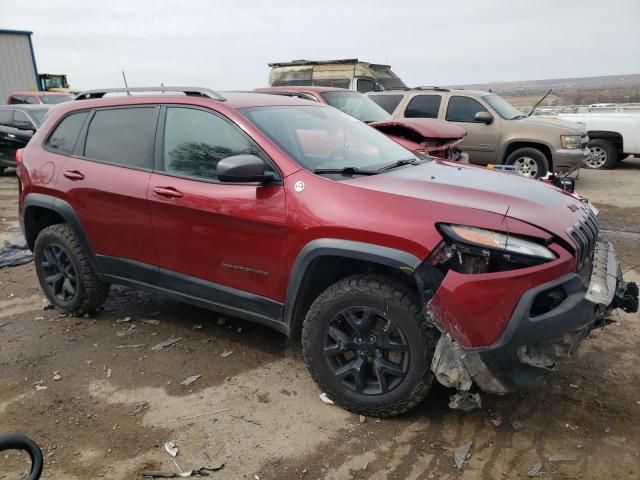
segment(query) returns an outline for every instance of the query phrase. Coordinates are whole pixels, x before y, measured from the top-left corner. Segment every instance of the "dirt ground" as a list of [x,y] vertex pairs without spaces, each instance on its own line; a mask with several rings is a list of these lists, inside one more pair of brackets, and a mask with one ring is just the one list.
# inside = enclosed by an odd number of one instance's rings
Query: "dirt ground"
[[[69,317],[54,309],[47,310],[31,264],[0,270],[0,432],[25,431],[42,446],[45,456],[45,479],[135,479],[144,468],[178,471],[163,445],[173,440],[180,450],[175,462],[184,470],[225,464],[221,470],[210,473],[213,479],[482,479],[527,478],[540,465],[537,477],[560,479],[640,478],[640,328],[638,315],[616,314],[620,322],[593,333],[576,356],[567,360],[545,388],[501,397],[482,395],[483,408],[468,414],[448,409],[449,390],[437,386],[427,400],[407,415],[380,421],[355,415],[321,402],[317,390],[297,352],[287,347],[284,337],[266,328],[126,288],[114,286],[104,309],[90,318]],[[640,160],[626,160],[616,171],[580,171],[577,190],[593,200],[601,212],[601,228],[614,244],[625,270],[640,264]],[[17,231],[16,177],[11,172],[0,178],[0,241]],[[0,479],[16,479],[26,470],[27,456],[7,451],[0,455]],[[454,450],[471,441],[468,461],[461,472],[454,467]],[[153,346],[172,337],[181,339],[172,346],[154,352]],[[626,273],[627,278],[640,283],[640,267]],[[191,375],[202,375],[188,387],[179,384]]]

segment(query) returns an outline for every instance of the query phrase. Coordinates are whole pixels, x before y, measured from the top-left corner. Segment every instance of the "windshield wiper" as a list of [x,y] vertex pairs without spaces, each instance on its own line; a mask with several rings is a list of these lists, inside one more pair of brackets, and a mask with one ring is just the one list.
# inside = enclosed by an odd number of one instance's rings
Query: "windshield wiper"
[[376,170],[363,170],[356,167],[350,166],[340,168],[316,168],[313,173],[318,173],[322,174],[325,173],[332,174],[330,173],[341,174],[346,174],[369,175],[374,175],[380,172]]
[[378,173],[396,168],[401,166],[410,165],[416,165],[423,162],[417,158],[411,157],[413,158],[408,158],[399,160],[389,164],[382,167],[377,170]]

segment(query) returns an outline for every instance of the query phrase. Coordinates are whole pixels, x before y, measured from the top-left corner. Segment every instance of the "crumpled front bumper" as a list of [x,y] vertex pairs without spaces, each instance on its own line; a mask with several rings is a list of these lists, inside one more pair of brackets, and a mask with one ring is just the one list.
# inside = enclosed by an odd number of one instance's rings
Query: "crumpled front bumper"
[[[624,283],[613,246],[600,238],[596,245],[589,276],[571,273],[530,289],[522,295],[515,308],[506,329],[498,341],[489,347],[477,348],[465,348],[446,335],[441,336],[431,367],[440,383],[461,390],[468,390],[474,382],[485,392],[501,394],[543,384],[547,374],[557,369],[557,362],[576,351],[583,339],[594,329],[606,325],[609,312],[616,307],[631,312],[638,310],[638,287],[633,283]],[[537,296],[553,290],[562,290],[567,295],[563,301],[546,313],[536,315],[532,307]]]

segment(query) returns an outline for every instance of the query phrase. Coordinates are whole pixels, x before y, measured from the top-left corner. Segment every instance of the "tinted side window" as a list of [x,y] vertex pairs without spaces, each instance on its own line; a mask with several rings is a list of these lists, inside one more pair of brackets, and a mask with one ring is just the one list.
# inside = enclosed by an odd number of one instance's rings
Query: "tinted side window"
[[84,153],[85,157],[111,163],[140,168],[152,168],[153,160],[153,151],[156,123],[156,107],[136,107],[119,109],[97,110],[92,119],[88,129]]
[[410,118],[438,118],[438,114],[441,102],[441,95],[417,95],[411,99],[405,111],[405,117]]
[[22,103],[31,104],[38,104],[40,103],[39,99],[35,96],[26,96],[25,99],[26,100]]
[[456,122],[464,122],[477,123],[475,119],[475,114],[479,112],[487,112],[487,110],[477,101],[469,97],[458,96],[454,96],[450,98],[447,109],[446,120]]
[[191,108],[168,107],[166,111],[163,157],[164,170],[169,173],[212,180],[216,178],[216,169],[218,161],[229,156],[244,154],[252,154],[260,156],[260,152],[245,135],[227,121],[216,115],[205,111]]
[[360,78],[357,82],[357,90],[362,93],[370,92],[375,90],[375,82],[369,79],[364,79]]
[[13,114],[13,110],[6,109],[4,110],[0,110],[0,125],[9,126],[11,125]]
[[13,125],[15,128],[26,129],[35,129],[33,123],[29,117],[22,111],[16,110],[15,112],[14,110]]
[[77,138],[88,113],[86,111],[71,114],[64,118],[57,126],[48,139],[45,145],[49,149],[61,154],[70,155],[73,151]]
[[22,104],[26,103],[25,98],[24,96],[12,96],[11,99],[10,104]]
[[404,95],[371,95],[368,97],[389,113],[392,114],[402,99]]

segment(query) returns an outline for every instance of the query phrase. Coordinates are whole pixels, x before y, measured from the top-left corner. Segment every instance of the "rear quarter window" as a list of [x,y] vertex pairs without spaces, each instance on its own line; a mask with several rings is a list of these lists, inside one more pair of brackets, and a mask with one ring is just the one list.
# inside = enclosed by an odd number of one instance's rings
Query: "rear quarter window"
[[88,127],[84,151],[84,156],[95,160],[137,168],[151,169],[153,164],[153,150],[155,135],[157,111],[157,107],[136,107],[134,108],[121,108],[101,110],[96,111]]
[[386,111],[390,114],[392,114],[402,99],[404,95],[370,95],[369,98],[376,103]]
[[49,150],[61,154],[69,155],[73,153],[74,147],[81,129],[88,115],[88,111],[83,111],[67,115],[55,128],[47,140],[44,146]]
[[438,118],[438,114],[441,102],[441,95],[415,95],[410,101],[405,111],[405,118]]

